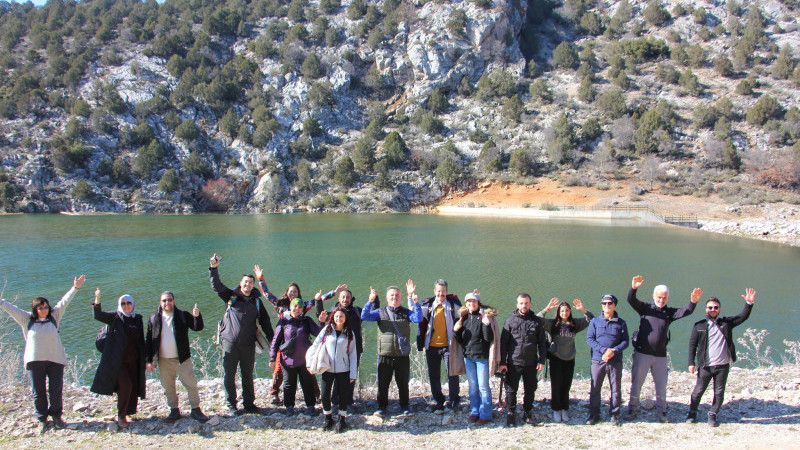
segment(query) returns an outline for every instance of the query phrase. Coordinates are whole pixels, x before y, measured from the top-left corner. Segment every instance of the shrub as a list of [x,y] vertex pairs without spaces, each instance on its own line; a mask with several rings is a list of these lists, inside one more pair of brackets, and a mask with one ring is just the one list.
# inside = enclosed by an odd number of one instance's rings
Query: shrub
[[456,182],[461,173],[461,168],[459,164],[454,161],[452,157],[448,155],[439,163],[435,173],[436,179],[444,186],[449,186]]
[[164,193],[169,194],[178,190],[180,186],[180,180],[177,171],[174,169],[167,169],[163,174],[158,184],[158,189]]
[[530,94],[533,98],[537,98],[543,103],[547,104],[551,103],[553,99],[553,95],[548,86],[546,79],[540,77],[530,84],[529,89]]
[[580,63],[579,56],[576,50],[565,41],[563,41],[553,50],[553,62],[554,66],[566,69],[577,69]]
[[308,117],[304,120],[303,127],[303,132],[313,138],[315,137],[319,137],[323,135],[323,130],[318,121],[312,117]]
[[697,129],[710,128],[714,125],[718,118],[717,113],[714,107],[701,104],[694,108],[693,113],[693,124]]
[[375,162],[375,154],[374,141],[367,137],[363,137],[356,142],[356,145],[352,158],[355,169],[362,173],[367,173],[373,170]]
[[509,170],[520,176],[527,176],[533,173],[534,169],[534,164],[532,159],[526,148],[522,148],[512,152],[509,162]]
[[445,126],[444,123],[430,112],[423,115],[420,121],[420,126],[426,133],[430,135],[434,135],[439,134],[445,130]]
[[315,107],[334,105],[334,98],[330,88],[330,84],[326,82],[324,83],[314,82],[310,88],[308,94],[308,98],[311,105]]
[[784,110],[777,100],[768,95],[763,95],[756,103],[746,114],[746,122],[752,125],[762,125],[770,119],[781,119],[783,115]]
[[114,160],[112,165],[112,169],[111,173],[112,177],[116,183],[120,185],[124,185],[130,183],[131,179],[131,171],[130,166],[126,159],[119,157]]
[[202,158],[197,151],[192,151],[182,164],[183,169],[193,174],[201,177],[205,179],[209,178],[213,173],[211,166],[206,162]]
[[79,179],[73,186],[72,191],[72,195],[75,199],[84,201],[89,200],[93,197],[93,191],[91,185],[84,179]]
[[356,181],[358,177],[354,169],[354,164],[352,160],[349,156],[344,156],[337,165],[334,176],[334,182],[343,187],[349,187]]
[[193,120],[189,119],[185,119],[175,130],[175,136],[185,142],[189,142],[194,141],[198,137],[200,132]]
[[666,42],[660,39],[650,38],[636,38],[638,39],[625,40],[620,43],[623,53],[633,58],[638,61],[646,61],[668,56],[670,52],[669,47]]
[[389,168],[401,168],[407,164],[408,159],[410,152],[405,142],[401,136],[397,131],[393,131],[386,136],[383,145],[383,149]]
[[584,77],[581,81],[578,90],[578,97],[582,102],[590,103],[594,101],[597,95],[597,91],[590,77]]
[[651,0],[646,7],[643,12],[645,19],[652,24],[659,27],[671,19],[670,13],[665,10],[667,9],[662,8],[659,0]]
[[593,118],[588,118],[581,127],[581,140],[585,142],[592,141],[596,139],[602,135],[603,131],[597,119]]
[[137,176],[143,179],[149,179],[154,171],[160,166],[162,160],[166,155],[166,153],[161,145],[157,140],[153,140],[149,145],[141,147],[136,154],[134,166],[134,171]]
[[660,81],[667,83],[673,84],[677,84],[679,79],[679,74],[671,64],[665,63],[660,63],[656,70],[656,75]]
[[521,115],[524,113],[525,109],[523,104],[518,95],[515,94],[503,105],[502,110],[502,114],[504,118],[515,123],[519,123],[521,119]]
[[307,80],[314,80],[324,75],[324,74],[319,57],[314,52],[308,54],[303,62],[300,70],[303,76]]
[[627,112],[627,108],[621,91],[617,89],[608,89],[601,94],[596,103],[598,108],[606,115],[610,118],[613,119],[619,118]]
[[583,14],[580,21],[580,28],[587,34],[593,36],[598,36],[602,34],[604,30],[600,16],[596,13],[591,11]]
[[638,154],[642,155],[650,153],[656,153],[659,148],[660,140],[665,137],[663,133],[657,133],[657,131],[665,131],[665,125],[659,114],[653,110],[648,110],[638,119],[636,131],[633,136],[633,142],[634,148]]
[[447,24],[448,29],[453,35],[458,36],[462,36],[466,34],[466,28],[468,20],[466,13],[463,9],[457,8],[451,10]]
[[705,50],[702,46],[698,44],[694,44],[688,48],[687,52],[689,65],[694,68],[699,68],[704,66],[706,62],[706,54]]
[[772,67],[772,72],[774,76],[780,79],[788,79],[792,74],[795,69],[795,62],[792,53],[791,45],[786,44],[781,50],[780,55],[776,59]]
[[234,204],[235,200],[235,191],[234,186],[224,179],[209,180],[200,190],[200,204],[206,211],[215,212],[224,212],[228,210],[230,206]]
[[698,78],[689,68],[683,72],[679,78],[679,84],[690,94],[694,96],[698,96],[704,91],[698,80]]
[[435,114],[440,114],[446,111],[450,106],[446,96],[439,88],[436,88],[431,94],[427,102],[428,110]]

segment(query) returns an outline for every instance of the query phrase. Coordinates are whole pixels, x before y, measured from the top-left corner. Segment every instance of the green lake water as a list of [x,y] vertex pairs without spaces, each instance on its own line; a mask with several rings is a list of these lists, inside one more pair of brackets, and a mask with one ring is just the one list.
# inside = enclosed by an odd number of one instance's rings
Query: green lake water
[[[566,301],[581,297],[589,310],[598,314],[601,295],[613,292],[620,300],[618,311],[632,333],[638,326],[638,317],[625,301],[632,277],[640,273],[646,280],[638,298],[648,301],[655,284],[666,284],[671,288],[670,306],[684,306],[696,285],[704,289],[704,299],[712,295],[721,298],[724,316],[740,312],[746,286],[757,289],[756,305],[749,320],[734,333],[739,338],[747,327],[770,330],[766,343],[773,347],[773,357],[779,362],[784,350],[783,339],[798,340],[800,313],[800,249],[759,241],[711,234],[695,230],[625,221],[583,221],[445,217],[421,215],[300,214],[241,216],[205,215],[181,216],[0,216],[1,275],[6,281],[4,297],[27,309],[34,296],[45,296],[54,304],[69,287],[73,276],[84,273],[88,279],[65,314],[59,329],[68,354],[82,360],[97,355],[92,342],[100,324],[91,318],[92,290],[100,286],[104,309],[115,309],[117,296],[128,293],[137,300],[137,312],[147,316],[155,312],[160,292],[171,289],[176,295],[179,308],[188,309],[198,302],[207,326],[198,336],[210,340],[225,309],[222,302],[208,286],[208,256],[217,251],[223,258],[220,269],[223,282],[234,287],[243,273],[251,273],[253,264],[261,264],[271,291],[279,296],[290,281],[297,282],[307,300],[318,290],[328,291],[341,282],[349,285],[360,307],[366,301],[370,286],[376,286],[383,299],[387,285],[403,285],[409,277],[416,281],[420,297],[432,295],[434,281],[440,277],[449,281],[450,291],[462,297],[476,287],[481,290],[483,302],[499,309],[501,324],[513,310],[518,292],[530,293],[537,312],[554,296]],[[701,306],[693,315],[672,324],[670,349],[673,367],[685,371],[689,329],[703,315]],[[361,372],[374,373],[375,323],[365,323],[365,353]],[[578,371],[586,373],[590,363],[583,333],[579,338]],[[266,355],[258,355],[257,374],[268,376]],[[21,333],[15,331],[12,335],[22,345]]]

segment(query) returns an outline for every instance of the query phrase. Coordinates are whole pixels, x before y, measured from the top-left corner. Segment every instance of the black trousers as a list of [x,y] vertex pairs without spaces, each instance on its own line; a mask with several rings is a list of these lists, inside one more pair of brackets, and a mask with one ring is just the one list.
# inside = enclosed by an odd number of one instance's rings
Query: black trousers
[[[350,383],[348,378],[348,395],[349,393],[348,402],[348,406],[354,404],[354,394],[355,382]],[[331,400],[332,403],[339,403],[338,390],[338,383],[334,379]],[[357,366],[360,367],[360,360],[361,354],[357,354]]]
[[[64,365],[48,361],[31,361],[26,365],[28,377],[31,385],[35,409],[35,415],[39,421],[45,421],[48,416],[55,417],[61,417],[63,410],[63,379]],[[49,383],[49,408],[48,405],[48,381]]]
[[520,367],[522,366],[507,365],[506,384],[506,395],[507,411],[514,412],[516,408],[517,398],[517,394],[520,378],[522,378],[524,390],[523,405],[524,412],[532,410],[535,393],[538,386],[537,373],[536,365]]
[[460,403],[459,390],[460,392],[459,376],[449,376],[450,369],[449,364],[449,347],[429,347],[425,352],[432,395],[438,406],[445,404],[445,397],[442,391],[441,382],[441,368],[442,362],[444,359],[448,382],[448,395],[451,402],[456,405]]
[[552,393],[551,398],[551,408],[555,411],[568,410],[569,406],[570,390],[574,374],[575,360],[566,361],[556,357],[548,357],[550,361],[550,367],[551,389]]
[[350,372],[349,371],[335,373],[329,372],[323,372],[321,375],[321,398],[323,409],[326,413],[330,413],[332,405],[331,394],[335,387],[337,392],[338,406],[340,414],[346,414],[346,409],[351,402],[350,397],[350,385],[355,384],[350,382]]
[[223,340],[223,359],[224,381],[227,399],[227,403],[229,407],[236,408],[237,404],[237,396],[236,391],[235,378],[237,367],[240,369],[241,377],[243,406],[246,408],[254,406],[255,395],[254,392],[254,381],[253,377],[255,361],[255,344],[249,345],[237,345]]
[[388,393],[393,374],[398,389],[399,397],[399,401],[401,409],[407,409],[409,405],[409,388],[410,360],[408,356],[400,357],[386,357],[380,356],[378,359],[378,393],[377,398],[379,409],[386,409],[388,406]]
[[305,405],[308,407],[314,407],[316,403],[316,399],[314,387],[315,380],[315,376],[309,372],[305,365],[293,368],[281,364],[281,369],[284,375],[283,391],[284,395],[284,406],[293,408],[295,404],[298,379],[299,378],[300,385],[303,392]]
[[724,395],[727,379],[729,372],[730,364],[721,365],[698,368],[698,378],[694,389],[691,395],[690,410],[696,412],[700,403],[702,397],[712,379],[714,380],[714,395],[710,413],[715,415],[719,412],[724,401]]

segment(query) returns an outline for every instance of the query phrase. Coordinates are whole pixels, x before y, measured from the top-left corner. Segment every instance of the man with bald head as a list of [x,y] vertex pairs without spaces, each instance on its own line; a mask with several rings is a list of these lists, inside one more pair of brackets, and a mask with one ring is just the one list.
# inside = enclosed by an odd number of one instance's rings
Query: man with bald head
[[702,289],[696,288],[692,291],[689,304],[682,308],[674,308],[666,306],[669,296],[669,288],[665,285],[659,285],[654,288],[652,302],[645,303],[636,298],[636,293],[638,288],[643,285],[643,276],[635,276],[632,280],[632,285],[627,298],[628,302],[641,317],[639,328],[634,334],[633,341],[634,351],[632,369],[632,378],[628,408],[627,420],[634,420],[638,415],[641,389],[648,372],[651,373],[655,386],[657,411],[659,422],[669,422],[667,413],[666,390],[668,378],[668,369],[667,346],[669,339],[669,327],[672,322],[692,313],[702,294]]

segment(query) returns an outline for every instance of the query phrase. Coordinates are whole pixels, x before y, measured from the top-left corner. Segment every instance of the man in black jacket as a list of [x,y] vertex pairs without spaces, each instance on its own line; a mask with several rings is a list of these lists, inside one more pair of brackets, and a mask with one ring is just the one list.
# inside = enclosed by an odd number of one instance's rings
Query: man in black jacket
[[150,317],[145,342],[145,350],[146,370],[151,372],[158,366],[161,384],[164,389],[170,413],[165,419],[169,422],[173,422],[181,418],[176,387],[176,377],[180,379],[187,392],[191,408],[190,417],[201,422],[208,422],[208,417],[204,415],[200,407],[200,401],[194,369],[190,356],[188,329],[195,331],[201,331],[205,325],[196,303],[191,313],[176,308],[174,294],[168,290],[161,294],[158,312]]
[[712,378],[714,382],[714,396],[711,409],[708,414],[708,424],[714,427],[718,426],[717,416],[724,401],[724,392],[731,363],[737,360],[734,341],[732,337],[732,329],[745,321],[750,315],[755,299],[756,290],[747,287],[744,297],[746,303],[739,315],[730,317],[719,317],[721,310],[721,302],[715,297],[709,298],[706,303],[706,318],[695,323],[690,338],[688,357],[688,368],[691,373],[698,373],[697,383],[691,395],[690,410],[687,419],[688,424],[696,422],[697,410],[703,394]]
[[[220,334],[223,354],[224,386],[226,391],[228,408],[231,414],[238,415],[243,413],[260,414],[261,410],[253,404],[255,399],[253,373],[255,362],[256,335],[259,325],[267,340],[272,341],[273,331],[268,312],[260,300],[261,294],[258,289],[254,289],[255,275],[245,274],[236,289],[230,289],[220,281],[217,267],[221,258],[215,253],[211,258],[209,271],[211,286],[226,305],[227,309],[221,322]],[[243,410],[238,410],[235,377],[237,366],[240,368],[242,387]]]
[[517,299],[517,307],[512,316],[507,319],[501,333],[501,358],[498,372],[506,372],[506,380],[507,426],[512,427],[516,426],[516,396],[520,378],[522,378],[525,391],[523,399],[524,416],[527,423],[535,425],[535,420],[532,413],[534,396],[537,388],[537,372],[543,369],[547,349],[543,321],[531,311],[531,296],[522,292]]

